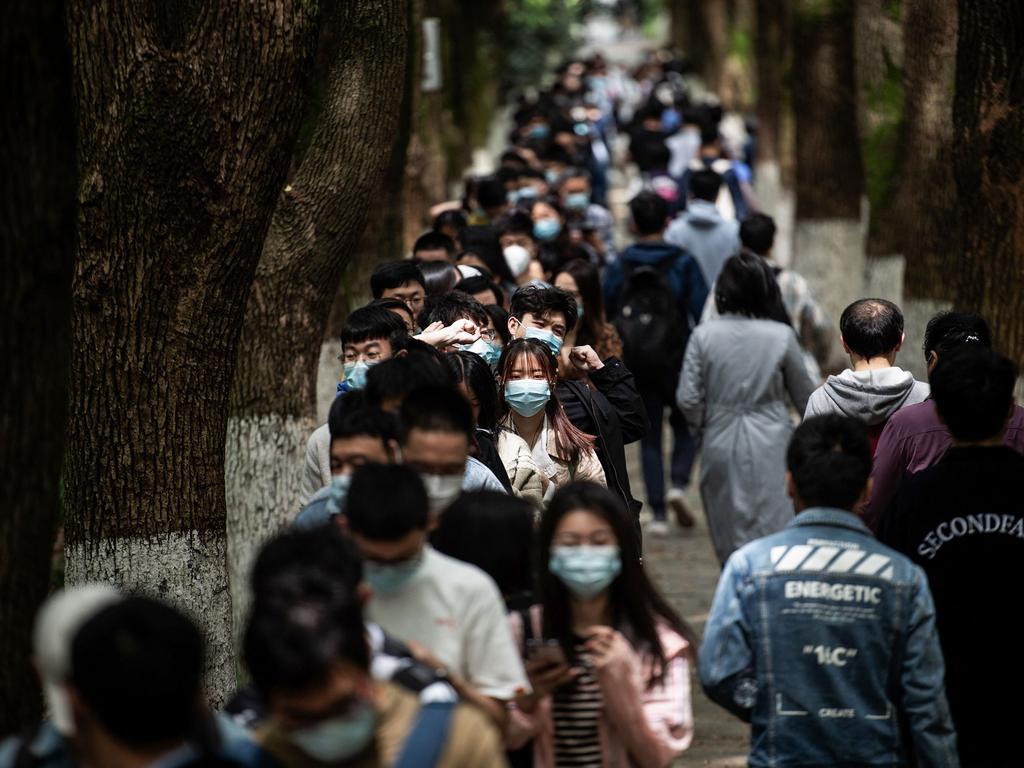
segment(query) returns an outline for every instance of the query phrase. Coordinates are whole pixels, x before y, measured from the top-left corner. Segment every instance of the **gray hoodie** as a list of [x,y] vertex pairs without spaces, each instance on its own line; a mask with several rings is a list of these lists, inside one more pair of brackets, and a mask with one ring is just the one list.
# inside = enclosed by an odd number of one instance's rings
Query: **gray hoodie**
[[707,285],[713,285],[726,260],[740,250],[739,221],[723,219],[714,203],[698,199],[689,200],[687,209],[671,222],[664,235],[665,241],[681,248],[692,255],[700,267]]
[[895,367],[858,372],[848,369],[837,375],[829,376],[825,383],[812,393],[808,401],[804,418],[820,415],[837,414],[855,418],[870,426],[883,423],[901,408],[924,401],[931,391],[927,383],[916,381],[911,373]]

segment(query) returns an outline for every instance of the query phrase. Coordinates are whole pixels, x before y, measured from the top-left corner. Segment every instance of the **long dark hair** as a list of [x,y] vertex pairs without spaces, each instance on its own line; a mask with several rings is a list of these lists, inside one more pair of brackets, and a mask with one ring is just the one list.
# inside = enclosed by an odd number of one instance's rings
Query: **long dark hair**
[[650,686],[663,679],[667,662],[657,631],[657,621],[661,619],[689,642],[691,658],[696,656],[697,639],[692,630],[654,587],[640,561],[640,553],[633,525],[619,499],[604,487],[588,482],[571,482],[557,491],[542,514],[538,534],[538,596],[543,608],[543,636],[558,639],[568,659],[574,655],[569,591],[548,567],[554,535],[561,519],[571,512],[582,510],[592,513],[609,523],[615,535],[620,550],[621,572],[611,584],[609,601],[612,613],[613,626],[624,634],[640,654],[653,663],[655,673],[648,682]]
[[557,378],[557,362],[555,356],[547,345],[535,339],[516,339],[506,346],[498,362],[497,369],[499,380],[498,394],[499,402],[499,418],[503,419],[508,416],[511,410],[504,397],[504,384],[510,380],[511,371],[516,360],[523,356],[529,356],[541,362],[550,384],[551,392],[545,411],[554,432],[557,456],[563,461],[568,462],[578,461],[581,451],[593,450],[595,437],[581,431],[571,422],[557,396],[555,389]]
[[715,293],[716,308],[720,314],[733,313],[752,318],[768,319],[790,325],[790,320],[783,303],[780,290],[773,271],[761,257],[747,252],[741,252],[726,260],[716,282]]
[[445,354],[445,363],[454,375],[455,383],[465,382],[468,389],[476,395],[478,401],[479,413],[476,426],[488,430],[493,430],[496,426],[498,410],[498,396],[494,378],[488,365],[478,354],[464,350]]
[[583,309],[582,320],[577,326],[576,344],[580,346],[586,345],[595,346],[603,334],[603,327],[606,321],[603,297],[598,268],[590,262],[583,259],[574,259],[566,264],[560,271],[569,274],[576,283]]

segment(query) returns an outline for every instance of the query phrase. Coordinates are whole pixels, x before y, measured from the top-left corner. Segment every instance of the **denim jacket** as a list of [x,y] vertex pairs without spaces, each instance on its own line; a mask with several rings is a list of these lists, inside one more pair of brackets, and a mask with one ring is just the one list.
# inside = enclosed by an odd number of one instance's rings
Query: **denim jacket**
[[798,515],[783,531],[749,543],[730,557],[720,578],[705,633],[699,666],[701,683],[710,698],[752,724],[750,766],[906,765],[914,758],[920,766],[958,766],[956,739],[944,691],[944,662],[935,628],[933,603],[924,572],[905,557],[875,540],[865,525],[849,511],[815,507]]

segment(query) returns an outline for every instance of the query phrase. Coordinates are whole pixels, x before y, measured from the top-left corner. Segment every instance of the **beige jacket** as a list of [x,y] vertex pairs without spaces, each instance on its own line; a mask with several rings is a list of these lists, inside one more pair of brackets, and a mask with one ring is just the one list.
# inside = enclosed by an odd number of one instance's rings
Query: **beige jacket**
[[529,447],[521,437],[508,429],[497,428],[495,441],[498,453],[507,473],[515,495],[528,501],[538,508],[542,506],[544,491],[542,478],[534,460]]
[[[535,447],[530,449],[538,470],[554,482],[556,488],[573,481],[591,481],[603,486],[607,485],[604,470],[594,450],[582,451],[575,462],[564,461],[557,454],[555,433],[551,426],[546,416],[541,439],[546,439],[546,456],[539,456]],[[510,430],[514,429],[510,418],[502,424]],[[550,498],[553,489],[550,485],[544,499]]]

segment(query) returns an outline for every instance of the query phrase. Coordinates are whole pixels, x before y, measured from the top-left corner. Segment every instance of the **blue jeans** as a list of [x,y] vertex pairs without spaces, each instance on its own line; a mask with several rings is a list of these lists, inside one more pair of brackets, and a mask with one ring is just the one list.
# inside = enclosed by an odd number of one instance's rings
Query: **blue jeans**
[[641,442],[641,460],[648,501],[655,519],[661,521],[666,519],[664,476],[664,458],[662,442],[664,412],[667,406],[669,410],[669,422],[672,433],[672,446],[670,464],[671,487],[683,489],[687,487],[696,453],[695,441],[689,432],[684,418],[672,398],[665,398],[662,386],[647,387],[637,383],[650,423],[650,429]]

